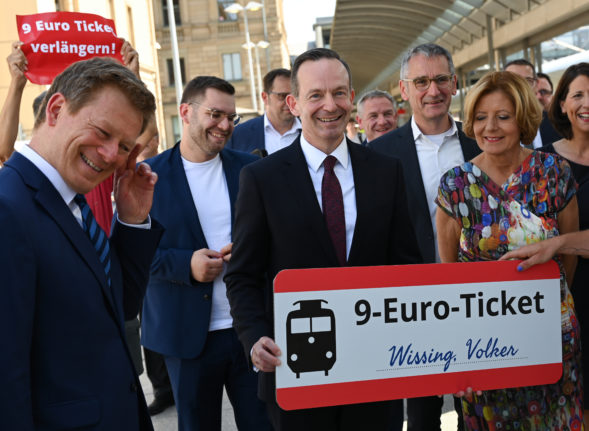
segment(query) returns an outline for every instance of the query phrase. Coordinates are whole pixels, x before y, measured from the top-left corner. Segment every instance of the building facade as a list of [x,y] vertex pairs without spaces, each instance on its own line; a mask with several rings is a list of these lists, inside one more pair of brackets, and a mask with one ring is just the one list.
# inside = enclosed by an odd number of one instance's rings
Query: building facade
[[[258,113],[253,111],[249,63],[247,50],[242,47],[246,40],[244,12],[229,13],[224,10],[235,2],[231,0],[173,0],[182,81],[182,86],[194,77],[201,75],[211,75],[223,78],[231,82],[236,87],[236,102],[240,115],[252,116],[264,111],[259,102],[259,90],[256,90]],[[266,49],[258,48],[258,62],[254,50],[251,51],[254,82],[257,89],[257,62],[262,76],[270,69],[280,67],[289,67],[289,59],[283,17],[282,0],[259,0],[264,5],[266,26],[264,30],[264,14],[262,9],[254,10],[246,10],[249,27],[250,41],[255,44],[265,40],[270,43]],[[166,134],[165,141],[169,147],[179,140],[181,131],[181,122],[178,116],[178,103],[176,98],[172,48],[169,26],[167,0],[153,0],[153,6],[156,36],[160,46],[159,55],[159,66],[161,77],[161,91]],[[238,0],[241,6],[252,7],[252,3]]]
[[[25,15],[39,13],[61,11],[92,13],[114,20],[118,36],[127,39],[135,48],[139,54],[141,78],[156,97],[158,104],[157,112],[159,129],[164,130],[163,111],[161,107],[160,80],[159,76],[157,44],[155,34],[152,4],[152,0],[20,0],[16,2],[3,2],[1,7],[0,46],[4,59],[10,54],[12,42],[18,40],[18,35],[16,23],[16,15]],[[34,120],[32,109],[32,103],[35,97],[45,90],[46,86],[32,84],[28,82],[25,88],[20,111],[20,125],[19,140],[28,140],[31,136]],[[10,76],[7,65],[0,68],[0,101],[5,100],[10,80]]]

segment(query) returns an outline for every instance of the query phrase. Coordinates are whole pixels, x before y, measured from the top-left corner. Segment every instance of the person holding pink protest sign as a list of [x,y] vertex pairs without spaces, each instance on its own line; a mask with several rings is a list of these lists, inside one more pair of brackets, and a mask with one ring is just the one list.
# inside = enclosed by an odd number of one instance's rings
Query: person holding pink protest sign
[[[466,120],[463,128],[467,135],[474,137],[483,152],[472,160],[450,170],[441,178],[436,201],[439,207],[436,217],[441,262],[465,262],[498,260],[509,251],[530,243],[578,230],[578,212],[576,196],[576,184],[567,162],[558,156],[530,150],[521,146],[532,142],[542,118],[541,109],[531,88],[524,79],[510,72],[493,72],[484,76],[468,93],[465,103]],[[520,429],[531,430],[558,429],[581,430],[583,421],[580,334],[572,297],[567,285],[574,271],[575,258],[557,259],[561,269],[561,305],[563,372],[561,379],[555,384],[494,390],[473,393],[469,390],[463,400],[463,413],[466,430]]]

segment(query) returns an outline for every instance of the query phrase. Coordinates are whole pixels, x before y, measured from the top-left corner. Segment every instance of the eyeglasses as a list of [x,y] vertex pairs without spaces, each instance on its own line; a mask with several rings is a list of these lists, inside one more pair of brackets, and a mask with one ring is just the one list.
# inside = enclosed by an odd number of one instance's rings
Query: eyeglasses
[[544,96],[548,96],[552,94],[552,91],[546,89],[542,89],[537,91],[541,94],[540,95]]
[[270,94],[274,94],[280,101],[284,101],[286,98],[290,93],[291,92],[273,92],[271,91],[267,93]]
[[235,127],[240,121],[241,117],[236,113],[228,114],[228,113],[211,108],[209,108],[197,102],[193,101],[191,102],[186,102],[189,104],[193,104],[204,107],[207,113],[210,117],[210,119],[216,123],[221,123],[226,117],[230,123],[232,123]]
[[424,91],[428,90],[430,86],[432,81],[435,82],[437,87],[443,89],[449,88],[452,84],[454,75],[438,75],[437,77],[431,78],[423,76],[412,79],[402,79],[402,81],[409,82],[413,82],[415,88],[419,91]]
[[524,78],[531,86],[535,86],[537,82],[537,78],[531,77],[524,77]]

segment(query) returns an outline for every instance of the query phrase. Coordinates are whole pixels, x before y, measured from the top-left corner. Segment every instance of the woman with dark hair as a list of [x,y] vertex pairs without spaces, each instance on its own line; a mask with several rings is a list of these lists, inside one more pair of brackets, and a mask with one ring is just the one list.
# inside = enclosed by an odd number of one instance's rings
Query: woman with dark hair
[[[589,230],[589,63],[580,63],[571,66],[566,70],[561,78],[554,95],[548,113],[551,121],[557,130],[564,138],[542,148],[541,150],[558,154],[569,162],[574,177],[578,184],[577,201],[578,199],[580,228]],[[581,342],[586,352],[582,360],[582,367],[586,376],[589,372],[589,356],[587,352],[589,348],[589,315],[587,311],[589,304],[589,292],[587,288],[589,281],[589,259],[580,256],[576,269],[571,289],[575,303],[581,329]],[[585,425],[589,430],[589,412],[585,413]]]
[[[439,252],[442,262],[464,262],[497,260],[506,253],[523,245],[578,230],[578,213],[575,194],[576,186],[568,164],[558,156],[521,147],[532,142],[542,118],[541,108],[530,85],[522,78],[510,72],[492,72],[484,76],[468,93],[465,102],[464,132],[475,139],[482,152],[472,160],[450,170],[441,179],[436,202],[440,208],[436,213]],[[580,372],[580,343],[573,302],[564,276],[574,270],[575,258],[568,256],[558,261],[561,269],[561,308],[563,363],[563,374],[558,382],[548,385],[503,389],[472,393],[462,399],[465,428],[471,430],[581,430],[583,417]]]

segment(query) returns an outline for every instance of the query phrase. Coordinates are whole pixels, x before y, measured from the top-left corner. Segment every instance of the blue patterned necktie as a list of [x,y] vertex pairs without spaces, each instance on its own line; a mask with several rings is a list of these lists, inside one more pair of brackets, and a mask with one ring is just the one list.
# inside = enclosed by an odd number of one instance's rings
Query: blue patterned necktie
[[108,238],[102,228],[98,224],[84,196],[80,194],[76,194],[74,200],[81,210],[83,225],[85,231],[92,243],[106,274],[107,282],[109,287],[111,286],[110,267],[110,250]]

